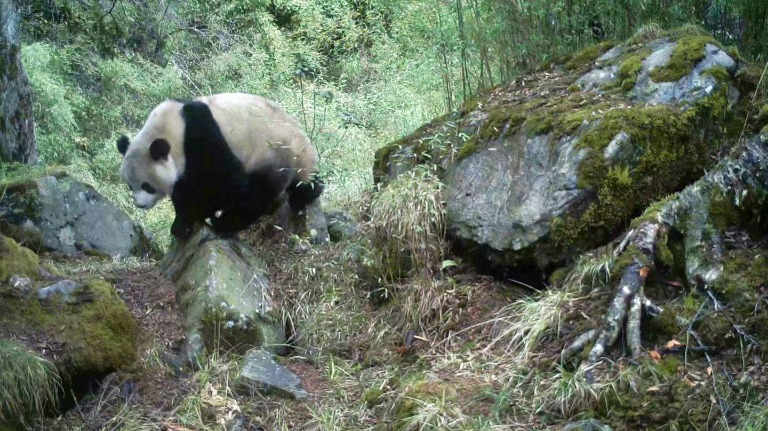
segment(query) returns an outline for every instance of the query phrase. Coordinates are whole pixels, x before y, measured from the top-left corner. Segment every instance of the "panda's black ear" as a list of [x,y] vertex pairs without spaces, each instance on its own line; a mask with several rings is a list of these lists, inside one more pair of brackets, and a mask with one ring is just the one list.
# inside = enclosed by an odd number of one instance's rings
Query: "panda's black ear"
[[127,136],[123,135],[121,135],[117,142],[117,148],[120,153],[120,154],[125,155],[126,152],[130,144],[130,142]]
[[157,161],[167,159],[168,155],[170,151],[170,145],[167,140],[163,139],[157,139],[152,142],[150,149],[150,154],[153,160]]

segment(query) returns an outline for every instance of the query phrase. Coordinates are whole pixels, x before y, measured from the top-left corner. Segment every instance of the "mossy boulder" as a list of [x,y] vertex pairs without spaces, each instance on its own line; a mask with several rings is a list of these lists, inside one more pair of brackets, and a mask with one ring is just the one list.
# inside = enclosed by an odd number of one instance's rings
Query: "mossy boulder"
[[31,250],[20,245],[11,238],[0,234],[0,284],[7,283],[12,276],[31,277],[37,277],[40,267],[40,261],[38,256]]
[[[716,153],[735,143],[747,117],[740,89],[747,88],[738,81],[739,64],[710,37],[682,35],[641,42],[601,45],[588,56],[577,54],[565,60],[568,66],[537,73],[493,89],[465,103],[461,110],[448,114],[378,151],[374,168],[375,180],[382,185],[417,163],[439,164],[445,191],[448,231],[459,251],[483,268],[498,269],[531,265],[547,271],[575,253],[599,246],[611,239],[651,203],[692,183],[716,162]],[[674,67],[675,81],[654,82],[655,71]]]
[[[20,246],[11,239],[0,235],[0,243],[5,250],[0,252],[0,260],[3,264],[3,270],[16,276],[23,275],[27,276],[24,291],[14,289],[7,279],[0,280],[0,338],[18,340],[37,353],[52,362],[61,375],[65,385],[77,385],[82,378],[98,377],[130,365],[135,361],[138,339],[138,327],[132,315],[111,284],[103,280],[95,279],[81,281],[63,280],[54,283],[40,265],[38,257],[30,250]],[[67,287],[57,292],[57,285]],[[12,265],[5,265],[10,262],[17,262]]]
[[247,246],[235,240],[226,240],[218,238],[204,226],[187,240],[175,243],[161,263],[164,273],[175,283],[177,302],[184,317],[186,337],[186,351],[189,360],[196,361],[203,354],[219,348],[227,350],[233,349],[242,353],[251,348],[262,348],[272,352],[279,352],[285,344],[285,333],[279,313],[272,301],[264,264]]
[[30,181],[0,186],[5,194],[0,203],[0,228],[3,233],[31,247],[71,254],[86,251],[104,253],[111,256],[156,255],[157,249],[141,228],[130,219],[126,213],[113,205],[92,187],[64,175],[43,177]]

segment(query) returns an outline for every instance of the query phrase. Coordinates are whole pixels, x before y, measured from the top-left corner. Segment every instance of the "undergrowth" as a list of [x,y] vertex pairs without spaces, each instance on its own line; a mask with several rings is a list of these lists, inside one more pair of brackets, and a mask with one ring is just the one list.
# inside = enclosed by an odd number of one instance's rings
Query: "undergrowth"
[[55,366],[47,360],[39,357],[32,353],[22,346],[12,341],[0,340],[0,405],[0,419],[24,423],[33,418],[41,418],[47,409],[54,407],[60,395],[61,381]]

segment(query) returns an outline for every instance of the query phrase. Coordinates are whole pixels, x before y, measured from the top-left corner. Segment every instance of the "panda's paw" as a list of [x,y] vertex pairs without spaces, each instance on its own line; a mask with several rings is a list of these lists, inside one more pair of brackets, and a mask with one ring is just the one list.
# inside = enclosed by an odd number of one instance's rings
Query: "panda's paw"
[[177,218],[173,223],[171,227],[171,234],[175,237],[182,240],[188,239],[192,235],[193,225],[180,222]]

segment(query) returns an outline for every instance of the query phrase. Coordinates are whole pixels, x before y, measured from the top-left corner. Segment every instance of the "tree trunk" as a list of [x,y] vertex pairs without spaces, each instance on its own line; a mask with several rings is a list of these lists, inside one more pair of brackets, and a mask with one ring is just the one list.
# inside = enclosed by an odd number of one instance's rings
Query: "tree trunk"
[[21,63],[18,36],[19,17],[17,8],[14,0],[0,0],[0,162],[6,163],[10,162],[33,163],[37,161],[37,152],[34,134],[34,123],[31,99],[31,92],[28,79]]

